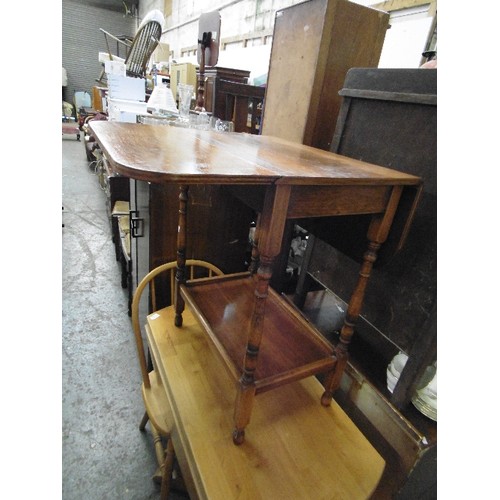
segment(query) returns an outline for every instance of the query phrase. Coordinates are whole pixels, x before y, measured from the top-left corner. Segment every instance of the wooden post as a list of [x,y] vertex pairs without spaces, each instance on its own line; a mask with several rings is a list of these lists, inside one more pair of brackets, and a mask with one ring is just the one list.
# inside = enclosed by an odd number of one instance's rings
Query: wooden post
[[364,255],[356,286],[349,302],[344,324],[341,330],[340,339],[334,350],[334,355],[337,361],[332,371],[327,376],[324,381],[325,391],[321,398],[321,403],[325,406],[329,406],[334,391],[338,389],[348,358],[348,348],[354,331],[354,327],[362,308],[365,292],[378,251],[387,238],[399,201],[402,191],[402,186],[397,186],[393,189],[384,213],[373,216],[367,235],[369,241],[368,248]]
[[238,445],[244,442],[244,429],[250,420],[256,388],[254,376],[258,360],[258,356],[263,333],[266,302],[275,257],[279,254],[285,225],[291,188],[287,186],[280,186],[272,185],[267,188],[263,209],[259,217],[258,224],[256,230],[259,240],[258,244],[259,264],[257,272],[254,276],[256,285],[254,296],[254,304],[247,337],[247,345],[243,365],[243,373],[239,381],[240,385],[236,400],[234,415],[234,421],[233,442]]
[[175,311],[175,325],[179,327],[182,326],[182,314],[185,305],[180,293],[180,285],[185,283],[186,244],[187,210],[189,185],[181,185],[179,189],[179,217],[177,239],[177,258],[176,281],[176,285],[174,297]]
[[205,33],[204,31],[202,40],[198,40],[199,46],[200,51],[201,49],[201,58],[199,70],[199,77],[197,93],[197,101],[196,106],[194,112],[205,112],[204,101],[204,82],[206,50],[209,45],[211,38],[211,32]]

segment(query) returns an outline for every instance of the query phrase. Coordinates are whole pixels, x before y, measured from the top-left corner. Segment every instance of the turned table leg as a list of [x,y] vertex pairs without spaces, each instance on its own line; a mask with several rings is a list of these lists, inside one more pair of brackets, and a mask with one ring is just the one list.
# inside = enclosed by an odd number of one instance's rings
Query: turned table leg
[[263,208],[256,229],[256,236],[258,240],[258,249],[254,248],[252,254],[254,264],[258,261],[258,268],[254,278],[255,282],[254,303],[247,336],[247,345],[243,365],[243,372],[239,382],[239,388],[235,404],[234,419],[233,442],[238,445],[243,443],[245,428],[249,423],[256,391],[255,384],[255,373],[263,331],[266,301],[275,258],[280,253],[290,194],[290,186],[272,186],[267,188]]
[[176,284],[174,297],[175,313],[175,325],[179,327],[182,326],[182,313],[184,310],[185,304],[180,292],[180,285],[185,283],[186,279],[185,275],[186,253],[186,235],[187,213],[188,196],[189,186],[185,185],[181,185],[179,195],[179,214],[177,240],[177,266],[175,278],[176,280]]
[[332,371],[325,378],[324,383],[325,391],[321,398],[321,402],[325,407],[330,404],[333,394],[339,387],[344,370],[348,360],[348,348],[354,331],[354,327],[360,314],[368,281],[370,277],[373,265],[377,258],[377,253],[381,246],[386,240],[401,196],[402,188],[398,186],[393,189],[385,213],[373,216],[367,235],[369,243],[368,248],[364,255],[357,283],[348,305],[347,313],[341,331],[339,341],[335,348],[334,353],[336,363]]
[[340,339],[334,350],[334,355],[336,359],[336,363],[333,371],[329,373],[324,382],[325,390],[320,401],[324,406],[328,406],[331,401],[333,393],[339,387],[342,375],[348,360],[348,349],[354,330],[355,324],[360,314],[366,288],[371,272],[374,263],[377,257],[377,252],[381,245],[378,243],[370,242],[369,247],[363,258],[363,262],[360,270],[357,284],[349,302],[347,311],[343,326],[340,333]]
[[261,255],[260,264],[256,275],[256,288],[254,294],[254,306],[251,319],[245,356],[244,360],[243,373],[239,381],[240,385],[235,404],[233,440],[235,444],[241,444],[244,440],[244,429],[249,423],[253,405],[253,400],[256,392],[255,383],[255,373],[261,340],[262,339],[266,300],[268,295],[269,281],[272,274],[272,259],[267,259]]

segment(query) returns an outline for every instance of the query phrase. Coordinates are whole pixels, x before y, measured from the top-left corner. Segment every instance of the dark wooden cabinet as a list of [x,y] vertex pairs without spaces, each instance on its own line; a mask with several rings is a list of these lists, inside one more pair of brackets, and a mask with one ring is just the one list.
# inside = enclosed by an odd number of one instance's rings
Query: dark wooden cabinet
[[110,169],[106,159],[99,149],[96,171],[100,184],[106,195],[106,211],[110,222],[112,234],[112,239],[114,246],[117,261],[121,259],[121,249],[120,234],[118,224],[118,219],[116,215],[115,209],[117,202],[129,202],[130,198],[130,184],[128,179],[119,175],[114,174]]
[[[254,212],[231,194],[224,186],[210,185],[194,185],[189,188],[188,226],[186,258],[207,260],[217,266],[225,273],[245,271],[248,267],[249,247],[248,237],[251,223],[254,219]],[[179,196],[179,186],[171,184],[154,184],[143,181],[131,180],[131,220],[133,273],[134,289],[147,272],[163,263],[177,260],[177,243],[176,238],[178,222]],[[170,304],[170,286],[164,286],[157,289],[157,306]],[[134,230],[134,224],[138,229]]]
[[[423,343],[422,336],[435,336],[435,312],[437,293],[437,71],[418,69],[379,69],[355,68],[350,70],[341,93],[343,102],[332,144],[332,151],[344,155],[420,176],[424,181],[418,204],[413,214],[410,231],[400,220],[395,220],[389,238],[376,261],[370,286],[373,292],[364,304],[364,323],[357,328],[365,335],[368,342],[382,334],[393,347],[381,353],[386,363],[400,349],[408,354]],[[299,221],[301,225],[322,242],[316,243],[307,271],[345,301],[349,300],[348,292],[352,282],[357,279],[357,264],[362,258],[365,245],[365,232],[369,222],[363,215],[344,219],[310,220]],[[421,352],[422,362],[413,374],[415,379],[433,360],[434,353],[431,341],[427,349],[428,354]],[[410,189],[403,193],[401,214],[412,211],[416,193]],[[411,395],[408,387],[398,396],[400,388],[391,398],[399,407],[407,405]],[[385,386],[385,373],[381,380]],[[352,227],[360,227],[359,232]]]
[[224,106],[219,108],[216,117],[225,120],[232,121],[234,125],[234,132],[245,132],[255,134],[259,134],[260,130],[262,109],[265,92],[265,88],[221,79],[218,83],[218,92],[224,100]]
[[[222,94],[219,90],[219,86],[220,80],[224,80],[233,82],[246,84],[251,71],[228,68],[218,67],[211,67],[209,68],[205,68],[205,83],[204,87],[205,107],[206,111],[219,118],[225,119],[225,111],[226,103],[225,94]],[[200,76],[199,71],[198,70],[197,75],[198,82]]]

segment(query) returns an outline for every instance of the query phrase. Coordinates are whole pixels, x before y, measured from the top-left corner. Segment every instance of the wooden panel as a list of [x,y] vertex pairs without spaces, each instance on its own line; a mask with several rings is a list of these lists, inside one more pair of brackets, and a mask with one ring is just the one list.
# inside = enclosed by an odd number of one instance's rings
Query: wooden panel
[[327,2],[323,0],[315,0],[294,6],[276,13],[265,102],[262,135],[272,135],[296,142],[302,143],[305,134],[306,118],[309,112],[309,106],[315,81],[323,27]]
[[[436,243],[437,235],[437,111],[436,101],[437,83],[437,70],[425,69],[367,69],[355,68],[350,70],[345,81],[343,111],[334,136],[332,149],[340,154],[407,172],[423,178],[422,192],[405,245],[399,252],[395,252],[400,234],[404,229],[405,221],[398,218],[405,210],[400,210],[394,223],[391,237],[382,248],[370,283],[373,293],[367,295],[364,307],[365,318],[403,351],[409,353],[431,316],[437,295],[436,271],[437,261]],[[337,218],[329,220],[304,221],[304,228],[336,249],[318,243],[310,270],[344,300],[348,300],[351,287],[357,276],[357,266],[352,259],[359,260],[365,249],[365,232],[370,218],[352,217],[345,221]],[[413,194],[411,189],[405,189],[402,204],[403,209],[411,208]],[[361,324],[357,327],[361,332],[365,327]],[[336,263],[325,267],[325,262]]]
[[353,67],[377,67],[389,19],[389,14],[344,0],[311,0],[276,12],[275,23],[263,119],[262,134],[280,137],[324,149],[329,149],[341,103],[339,93],[348,70]]
[[336,187],[307,186],[294,188],[291,195],[287,218],[292,218],[317,217],[342,215],[380,213],[385,210],[391,189],[387,187],[380,187],[370,186],[356,187],[352,186],[346,187]]
[[388,14],[365,7],[349,1],[338,1],[334,3],[329,2],[325,23],[324,36],[329,34],[323,42],[327,49],[325,64],[324,75],[319,77],[313,92],[310,109],[307,118],[306,131],[303,142],[324,149],[328,149],[331,143],[332,134],[334,130],[341,104],[341,97],[337,94],[343,85],[347,71],[353,67],[377,67],[382,49],[389,18]]

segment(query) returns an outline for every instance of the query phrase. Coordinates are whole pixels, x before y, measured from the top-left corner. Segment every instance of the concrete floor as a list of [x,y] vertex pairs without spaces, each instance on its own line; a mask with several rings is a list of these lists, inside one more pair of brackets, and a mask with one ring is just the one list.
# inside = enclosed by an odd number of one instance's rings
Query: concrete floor
[[[121,287],[119,265],[115,258],[110,225],[106,211],[106,198],[86,158],[83,142],[70,135],[62,137],[62,201],[63,205],[62,252],[62,496],[63,500],[119,499],[142,500],[159,498],[160,487],[151,478],[157,467],[149,425],[145,434],[138,429],[144,410],[140,389],[140,374],[130,319],[127,313],[127,291]],[[173,500],[186,499],[185,495],[172,492],[169,497]]]

